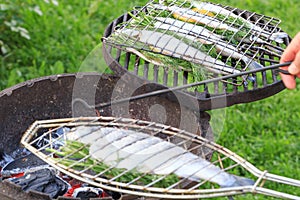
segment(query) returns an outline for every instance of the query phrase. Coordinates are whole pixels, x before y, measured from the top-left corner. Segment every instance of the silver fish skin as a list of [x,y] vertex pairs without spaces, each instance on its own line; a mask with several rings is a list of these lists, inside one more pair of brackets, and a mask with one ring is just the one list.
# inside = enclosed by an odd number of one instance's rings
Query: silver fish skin
[[223,23],[216,19],[203,14],[198,13],[190,9],[186,8],[182,8],[175,6],[166,6],[159,4],[153,4],[152,6],[156,9],[169,11],[173,14],[177,14],[185,18],[197,21],[198,23],[203,24],[209,27],[216,29],[229,30],[229,31],[238,32],[239,30],[233,27],[226,25],[228,24]]
[[[198,25],[185,22],[175,19],[171,18],[157,17],[153,18],[158,21],[158,22],[154,23],[157,25],[157,23],[160,22],[164,24],[168,24],[176,27],[182,29],[182,31],[185,31],[190,33],[188,34],[193,34],[196,36],[204,36],[208,39],[222,40],[225,37],[214,33],[203,27]],[[243,38],[243,41],[253,42],[254,41],[256,43],[266,43],[265,41],[256,36],[252,35],[251,34],[249,38]]]
[[90,154],[92,158],[99,160],[113,167],[126,169],[130,170],[135,169],[140,172],[167,175],[173,173],[180,177],[183,177],[195,181],[208,180],[218,184],[223,187],[228,187],[250,185],[255,184],[252,180],[236,176],[223,171],[223,170],[202,158],[176,145],[145,133],[123,129],[100,127],[81,126],[76,129],[72,130],[71,134],[73,139],[90,145]]
[[184,38],[186,38],[193,42],[194,41],[198,41],[202,43],[203,44],[215,44],[215,49],[223,55],[229,57],[233,57],[233,58],[242,60],[248,65],[249,65],[250,69],[254,69],[263,68],[263,66],[255,61],[240,53],[238,51],[235,47],[231,45],[226,43],[217,37],[216,38],[213,34],[209,34],[209,32],[198,32],[198,35],[191,35],[191,32],[169,24],[165,24],[161,22],[156,22],[154,25],[155,29],[156,28],[173,31],[178,35]]
[[[225,56],[230,57],[244,61],[246,65],[248,65],[250,69],[258,69],[263,68],[263,65],[262,65],[246,56],[238,52],[238,50],[233,46],[229,44],[227,44],[221,41],[215,41],[215,46],[218,52]],[[203,40],[199,40],[200,42],[202,41],[203,43]]]
[[159,50],[163,54],[174,57],[182,59],[211,68],[226,72],[232,74],[236,73],[240,73],[240,71],[235,69],[216,59],[193,47],[174,37],[167,34],[162,33],[148,30],[139,30],[127,29],[123,29],[117,33],[125,34],[129,37],[133,38],[149,46],[151,46]]
[[222,7],[217,5],[212,4],[208,2],[203,2],[199,1],[191,0],[192,5],[199,9],[203,9],[208,11],[213,12],[217,14],[221,14],[228,17],[233,17],[241,20],[247,25],[254,31],[258,34],[260,34],[265,37],[269,39],[279,43],[283,43],[283,38],[287,38],[288,37],[287,33],[281,32],[270,33],[264,30],[260,27],[245,19]]
[[153,25],[156,27],[163,26],[164,24],[168,25],[167,24],[171,27],[176,27],[177,29],[181,29],[181,31],[185,31],[187,33],[192,34],[196,36],[202,36],[209,39],[213,39],[217,40],[219,39],[223,39],[223,37],[219,35],[215,34],[201,26],[198,26],[194,24],[184,22],[176,19],[170,18],[158,17],[153,18],[158,21]]

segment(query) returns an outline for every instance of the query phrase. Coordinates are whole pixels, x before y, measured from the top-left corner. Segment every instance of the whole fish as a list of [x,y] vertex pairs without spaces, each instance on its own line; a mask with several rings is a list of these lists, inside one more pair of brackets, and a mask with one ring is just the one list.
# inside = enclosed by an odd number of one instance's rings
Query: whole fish
[[115,33],[118,34],[123,34],[127,35],[127,38],[132,38],[142,43],[152,47],[159,53],[169,56],[182,59],[198,64],[205,66],[205,67],[215,69],[229,74],[240,73],[240,71],[231,67],[220,61],[193,47],[178,39],[170,35],[159,32],[157,32],[150,30],[144,30],[122,29]]
[[[259,43],[266,43],[257,36],[262,36],[279,43],[283,43],[284,39],[289,35],[283,32],[279,32],[271,33],[264,30],[258,26],[247,20],[243,18],[220,6],[212,4],[211,3],[192,0],[190,0],[184,3],[190,2],[192,6],[196,7],[199,10],[204,10],[210,13],[214,13],[215,14],[214,18],[204,13],[199,13],[189,8],[175,6],[174,4],[169,6],[160,4],[154,4],[152,5],[155,9],[166,10],[171,12],[175,18],[182,19],[189,22],[201,24],[211,28],[231,31],[235,33],[241,32],[241,30],[232,26],[230,21],[230,25],[226,24],[224,18],[227,19],[230,17],[241,21],[245,27],[252,31],[254,35],[247,37],[250,41],[253,41]],[[218,16],[223,16],[219,21]],[[248,34],[246,31],[242,35]]]
[[217,15],[220,14],[227,17],[232,17],[236,19],[238,19],[245,23],[246,27],[247,26],[258,34],[275,41],[276,42],[281,43],[283,42],[283,38],[285,38],[289,35],[285,34],[287,33],[281,32],[270,33],[264,30],[260,27],[247,20],[220,6],[206,2],[191,0],[189,0],[193,6],[194,6],[199,9],[207,10],[207,11],[216,13]]
[[153,7],[156,9],[162,10],[166,10],[170,12],[177,18],[183,18],[187,20],[188,21],[193,22],[198,24],[202,24],[215,29],[227,30],[235,32],[238,32],[239,30],[233,27],[226,25],[228,24],[223,23],[215,18],[214,17],[206,16],[208,15],[198,13],[190,9],[186,8],[181,8],[177,6],[166,6],[159,4],[153,4]]
[[[179,29],[185,33],[190,34],[192,34],[196,36],[204,37],[203,39],[209,40],[210,39],[219,40],[223,39],[223,37],[212,32],[208,30],[201,26],[198,26],[194,24],[184,22],[173,18],[156,17],[154,18],[157,22],[154,23],[154,27],[162,28],[160,27],[163,26],[170,28],[170,30],[174,31],[178,31],[178,29]],[[167,30],[169,29],[164,28]],[[174,29],[171,28],[175,27],[174,28]],[[170,26],[165,26],[168,25]]]
[[207,30],[201,30],[203,31],[197,33],[192,29],[189,31],[183,28],[185,23],[178,20],[172,19],[166,19],[165,21],[171,21],[174,23],[170,24],[166,24],[162,22],[159,21],[154,24],[154,27],[157,28],[176,32],[177,35],[190,40],[192,42],[196,42],[198,41],[203,44],[214,44],[214,46],[218,52],[225,56],[230,57],[237,59],[243,60],[250,68],[251,69],[263,68],[263,66],[255,61],[240,53],[238,51],[235,47],[227,43],[226,43],[214,34]]
[[175,174],[180,177],[195,181],[207,180],[214,183],[218,184],[222,187],[232,187],[239,186],[252,185],[255,183],[250,179],[233,175],[226,172],[204,159],[175,144],[171,143],[145,133],[117,128],[111,128],[96,126],[80,126],[68,133],[68,139],[75,140],[91,146],[89,150],[91,157],[113,167],[131,170],[135,169],[140,172],[145,173],[149,173],[163,175]]

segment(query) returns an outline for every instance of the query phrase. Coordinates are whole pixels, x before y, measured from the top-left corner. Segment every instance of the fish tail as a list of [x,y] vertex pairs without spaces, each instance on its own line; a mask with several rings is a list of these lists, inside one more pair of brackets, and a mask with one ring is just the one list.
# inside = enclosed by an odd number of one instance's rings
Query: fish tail
[[232,187],[247,186],[251,186],[255,184],[255,183],[252,179],[236,176],[234,176],[235,180],[232,184],[223,186],[224,187]]
[[256,78],[250,75],[244,75],[243,77],[244,83],[243,81],[244,86],[248,86],[249,83],[247,82],[250,81],[251,83],[255,83],[256,82]]
[[250,69],[258,69],[263,68],[263,66],[257,62],[245,56],[244,55],[243,60],[243,61],[248,65]]
[[273,33],[270,37],[270,39],[274,41],[279,43],[283,43],[284,41],[283,39],[288,37],[287,33],[283,32],[275,32],[277,33]]

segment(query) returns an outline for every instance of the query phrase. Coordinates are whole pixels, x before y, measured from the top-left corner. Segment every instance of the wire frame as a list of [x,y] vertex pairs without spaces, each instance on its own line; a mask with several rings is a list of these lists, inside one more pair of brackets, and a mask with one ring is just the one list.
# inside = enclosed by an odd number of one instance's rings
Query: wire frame
[[[43,160],[61,172],[66,174],[76,179],[101,188],[132,195],[158,198],[175,199],[187,199],[206,198],[244,194],[248,193],[257,194],[262,194],[275,197],[294,199],[300,199],[300,197],[279,191],[272,190],[267,188],[269,182],[288,185],[299,191],[300,181],[272,174],[258,169],[246,160],[235,153],[224,147],[207,140],[197,135],[169,126],[152,122],[124,118],[104,117],[90,117],[88,118],[76,118],[45,120],[37,121],[30,126],[21,139],[21,143],[29,150]],[[134,169],[124,169],[116,168],[116,165],[103,165],[103,159],[92,159],[88,144],[84,143],[78,146],[81,140],[72,138],[77,145],[77,148],[69,148],[65,153],[60,150],[68,144],[66,138],[70,139],[75,130],[82,126],[89,127],[113,128],[117,130],[142,132],[150,137],[158,137],[168,143],[172,143],[190,153],[197,152],[197,149],[206,149],[214,152],[209,165],[205,165],[202,170],[213,165],[218,167],[220,171],[208,179],[203,179],[196,182],[188,180],[193,174],[183,177],[178,177],[172,173],[160,175],[156,175],[151,172],[139,172]],[[213,178],[224,172],[237,176],[243,174],[244,177],[254,180],[254,184],[249,186],[244,186],[221,188],[216,184],[212,183]],[[72,129],[58,137],[53,136],[56,131],[64,126]],[[37,146],[37,142],[46,137],[48,142],[41,145]],[[89,132],[85,137],[92,137]],[[57,143],[64,143],[58,148]],[[197,156],[205,158],[205,154]],[[182,163],[187,165],[190,163]],[[176,167],[173,172],[175,173]]]
[[[233,74],[251,69],[255,69],[278,63],[286,42],[289,39],[287,34],[281,31],[279,27],[280,20],[270,17],[236,9],[225,6],[197,1],[192,2],[199,2],[194,4],[187,0],[162,1],[152,0],[144,7],[135,11],[129,20],[119,24],[111,35],[104,39],[106,43],[113,46],[135,54],[149,62],[159,66],[163,66],[178,72],[185,71],[189,71],[193,73],[193,78],[197,81],[220,75]],[[244,77],[240,83],[247,81]]]
[[[188,0],[173,0],[163,1],[151,0],[144,7],[138,8],[119,17],[110,23],[105,30],[103,38],[103,54],[108,65],[115,73],[121,76],[125,74],[141,80],[170,87],[183,86],[207,80],[218,80],[181,90],[185,97],[199,101],[199,110],[208,110],[230,106],[235,104],[252,102],[269,97],[285,89],[277,69],[268,67],[277,65],[283,51],[292,39],[278,27],[281,21],[275,18],[223,5],[209,3],[209,5],[217,6],[221,9],[227,10],[224,16],[223,10],[211,11],[203,11],[202,18],[209,16],[211,21],[221,20],[229,29],[247,31],[243,38],[238,32],[229,35],[230,32],[195,23],[191,23],[187,26],[183,24],[177,25],[181,17],[173,15],[181,9],[194,9]],[[198,31],[199,27],[215,33],[210,35],[203,31]],[[141,34],[146,30],[146,37],[142,38],[144,43],[140,42]],[[236,23],[232,16],[246,21]],[[208,56],[201,56],[202,54],[195,50],[195,46]],[[245,28],[250,21],[255,28]],[[171,7],[169,10],[156,8],[160,6]],[[158,33],[154,34],[149,34],[149,30]],[[193,11],[195,16],[200,14]],[[228,20],[232,22],[224,23]],[[191,17],[184,20],[192,19]],[[204,6],[206,10],[210,10]],[[189,105],[185,105],[194,109]]]

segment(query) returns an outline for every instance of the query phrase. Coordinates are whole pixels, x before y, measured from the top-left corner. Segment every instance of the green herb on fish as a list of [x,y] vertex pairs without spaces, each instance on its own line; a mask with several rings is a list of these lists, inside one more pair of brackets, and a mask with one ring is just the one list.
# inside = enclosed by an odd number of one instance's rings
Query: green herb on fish
[[[245,28],[251,28],[245,21],[240,18],[234,17],[227,14],[228,15],[220,13],[222,12],[217,12],[212,9],[202,8],[198,6],[196,6],[197,4],[198,3],[203,1],[191,0],[175,0],[177,1],[171,0],[165,0],[164,2],[163,0],[163,5],[170,6],[174,6],[183,7],[189,9],[190,9],[201,14],[207,15],[211,17],[215,17],[217,19],[230,25],[236,26],[240,28],[241,27],[245,26]],[[159,1],[154,1],[154,3],[160,4]]]
[[[102,172],[105,177],[116,179],[122,177],[136,183],[142,182],[148,186],[158,183],[163,183],[169,185],[169,179],[175,184],[180,179],[175,177],[185,178],[182,181],[188,180],[203,183],[207,181],[217,184],[222,187],[230,187],[250,185],[254,185],[254,181],[250,179],[231,174],[225,171],[218,166],[191,152],[186,148],[183,147],[185,142],[183,141],[178,145],[143,132],[119,128],[96,126],[78,126],[70,131],[66,136],[67,140],[75,140],[83,143],[83,148],[88,148],[89,152],[84,159],[92,159],[96,164],[92,166],[89,164],[86,170],[91,168],[96,165],[98,161],[110,167]],[[104,173],[116,168],[121,171],[114,172],[112,178],[110,174]],[[171,176],[167,181],[167,183],[163,182],[167,176]],[[78,148],[74,148],[75,152],[79,151]],[[156,180],[150,184],[149,180]],[[79,163],[84,160],[82,158]]]
[[[251,69],[261,68],[263,66],[247,56],[247,52],[244,51],[240,53],[236,47],[240,42],[249,36],[250,30],[247,24],[242,20],[231,15],[225,16],[219,12],[209,11],[200,8],[191,0],[191,8],[177,7],[177,5],[168,1],[165,5],[153,3],[148,4],[147,12],[141,11],[136,15],[130,14],[132,19],[126,24],[122,24],[106,41],[115,46],[120,46],[127,51],[136,54],[147,61],[159,66],[164,66],[178,71],[183,70],[191,72],[194,81],[201,81],[206,79],[213,74],[228,74],[239,73],[248,67]],[[232,63],[228,60],[223,61],[225,56],[233,58],[237,61],[235,66],[231,66]],[[235,28],[233,24],[240,28]],[[252,40],[248,38],[248,41]]]
[[[167,187],[179,181],[179,179],[176,175],[172,174],[166,176],[151,174],[146,174],[140,173],[135,170],[131,170],[130,172],[124,173],[127,169],[112,168],[109,166],[90,157],[90,152],[89,150],[90,146],[80,142],[76,141],[67,140],[64,146],[61,146],[59,150],[49,149],[51,148],[45,149],[49,152],[53,153],[62,158],[52,158],[60,164],[67,166],[67,167],[71,167],[76,170],[83,170],[88,168],[95,173],[98,174],[105,171],[103,176],[110,179],[115,177],[123,173],[123,175],[116,179],[116,181],[122,182],[126,183],[136,179],[138,184],[142,184],[146,185],[158,179],[162,180],[158,182],[152,186],[159,187]],[[82,160],[79,163],[78,160]]]
[[[188,45],[197,49],[216,59],[221,59],[221,55],[229,57],[230,56],[238,60],[241,60],[252,69],[260,68],[262,67],[260,64],[245,56],[245,51],[243,54],[239,53],[237,49],[233,46],[223,41],[220,36],[217,35],[204,28],[190,24],[171,18],[155,17],[156,22],[141,30],[142,31],[146,29],[150,31],[163,33],[171,36],[187,44]],[[136,23],[138,23],[138,20],[143,20],[140,16],[135,18]],[[155,47],[150,49],[154,51],[156,46]],[[122,44],[128,42],[124,40]],[[159,49],[155,51],[161,53]],[[131,25],[126,27],[131,28]],[[138,34],[136,37],[139,38]],[[153,19],[150,21],[154,21]]]
[[[133,21],[125,28],[134,28],[137,30],[139,29],[139,25],[144,25],[144,26],[140,28],[147,29],[147,30],[159,32],[170,35],[180,40],[181,40],[187,44],[202,51],[215,58],[217,58],[218,54],[214,48],[214,44],[205,44],[198,42],[194,40],[192,41],[187,38],[183,36],[178,35],[176,32],[170,30],[166,30],[160,29],[155,27],[153,22],[155,21],[154,17],[152,17],[148,15],[143,14],[142,16],[134,16],[134,21]],[[119,41],[124,43],[122,44],[131,43],[131,46],[135,41],[126,41],[130,38],[126,37],[123,37],[123,41]],[[119,38],[119,34],[114,35]],[[146,20],[149,23],[145,23]],[[115,36],[113,35],[109,37],[113,37]],[[115,41],[115,42],[119,42],[117,41]]]
[[[145,51],[141,51],[142,54],[148,59],[153,61],[162,62],[164,66],[169,67],[167,68],[173,69],[177,71],[181,71],[183,68],[185,71],[189,71],[192,72],[193,76],[192,77],[192,81],[190,82],[198,82],[203,80],[207,80],[210,77],[212,77],[211,73],[204,67],[198,65],[191,62],[186,61],[181,59],[175,58],[170,57],[155,53]],[[196,89],[198,87],[195,87],[190,90]]]
[[[187,61],[183,59],[177,58],[171,56],[167,56],[160,53],[156,53],[151,51],[149,47],[148,51],[144,50],[140,50],[130,49],[128,47],[127,51],[129,51],[141,57],[145,60],[158,66],[162,66],[174,70],[178,72],[181,72],[182,70],[191,72],[193,74],[192,78],[192,82],[198,82],[203,80],[207,80],[210,77],[212,77],[210,72],[204,67],[199,65],[192,62]],[[124,38],[123,42],[136,42],[129,39]],[[140,44],[137,46],[144,47],[144,44]],[[191,88],[191,90],[193,90],[198,87],[194,87],[196,88]]]
[[[257,20],[253,22],[240,16],[235,14],[231,11],[219,5],[199,0],[187,0],[187,5],[191,5],[196,8],[200,10],[206,10],[207,12],[211,12],[221,16],[220,17],[221,19],[225,17],[226,23],[230,23],[232,27],[233,26],[238,27],[239,30],[242,29],[246,32],[250,33],[251,31],[251,36],[255,37],[251,40],[258,43],[265,43],[265,39],[266,39],[277,42],[278,43],[283,43],[285,38],[289,37],[288,36],[285,32],[281,32],[276,30],[266,30],[257,25]],[[185,3],[182,3],[181,6],[185,6]],[[179,2],[181,1],[183,0],[179,0]]]
[[[239,44],[242,39],[249,37],[250,29],[239,19],[222,15],[222,14],[210,12],[212,16],[206,14],[202,14],[190,9],[173,6],[170,7],[159,4],[150,4],[149,7],[153,7],[153,9],[162,10],[165,12],[169,12],[168,16],[182,21],[188,23],[198,26],[201,26],[210,31],[214,33],[224,37],[224,40],[231,42],[233,44]],[[153,16],[150,11],[147,16]],[[203,10],[202,12],[204,13],[207,11]],[[156,13],[153,10],[152,13]]]
[[[187,8],[191,8],[192,7],[192,3],[190,1],[184,0],[164,0],[163,3],[167,5],[175,5],[187,7]],[[158,4],[161,3],[160,0],[154,0],[153,2]]]

